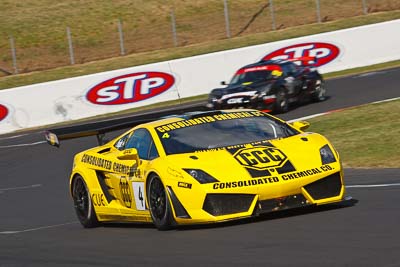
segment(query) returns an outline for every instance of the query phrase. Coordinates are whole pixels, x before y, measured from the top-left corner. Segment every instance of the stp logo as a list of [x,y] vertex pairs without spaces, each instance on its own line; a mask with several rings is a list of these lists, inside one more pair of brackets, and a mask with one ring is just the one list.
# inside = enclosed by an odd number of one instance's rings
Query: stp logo
[[315,63],[311,65],[318,67],[326,64],[334,60],[339,55],[340,51],[338,47],[334,45],[329,43],[315,42],[307,43],[298,44],[282,48],[271,53],[265,56],[263,60],[283,59],[284,60],[305,57],[311,57],[315,58]]
[[116,77],[105,81],[95,86],[88,91],[87,98],[91,103],[103,105],[114,105],[125,104],[145,100],[165,92],[173,86],[175,82],[175,78],[169,74],[161,72],[142,72],[138,73],[134,73]]
[[1,121],[6,118],[9,113],[8,108],[3,105],[0,104],[0,121]]
[[257,169],[265,169],[273,167],[278,167],[282,165],[286,161],[287,157],[282,151],[273,147],[259,146],[260,147],[249,148],[245,148],[240,150],[236,152],[234,156],[237,161],[242,165],[252,168]]

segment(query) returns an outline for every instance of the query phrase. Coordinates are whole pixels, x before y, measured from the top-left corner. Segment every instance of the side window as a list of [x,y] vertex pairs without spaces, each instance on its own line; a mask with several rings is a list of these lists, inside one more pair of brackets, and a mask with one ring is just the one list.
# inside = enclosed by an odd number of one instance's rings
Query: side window
[[281,67],[283,71],[285,76],[288,76],[289,70],[288,66],[286,65],[288,64],[285,64],[281,65]]
[[296,64],[292,63],[290,63],[289,66],[291,70],[291,72],[296,73],[298,70],[298,68]]
[[286,63],[280,66],[282,67],[284,74],[285,72],[285,76],[293,76],[296,72],[297,71],[296,66],[292,63]]
[[151,143],[149,154],[149,160],[159,157],[158,152],[153,141]]
[[125,149],[125,146],[131,133],[129,133],[125,135],[118,140],[114,145],[114,147],[118,149],[118,150],[122,150]]
[[153,159],[159,156],[157,151],[150,133],[149,133],[147,129],[138,129],[134,131],[134,132],[127,142],[125,146],[125,149],[130,148],[136,148],[140,159],[149,160]]

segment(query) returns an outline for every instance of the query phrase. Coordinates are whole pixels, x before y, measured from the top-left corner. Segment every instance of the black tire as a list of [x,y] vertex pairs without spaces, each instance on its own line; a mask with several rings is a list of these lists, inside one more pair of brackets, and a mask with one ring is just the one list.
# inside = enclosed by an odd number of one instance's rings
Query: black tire
[[148,203],[150,211],[151,216],[154,224],[158,230],[168,230],[172,228],[173,224],[173,218],[171,210],[171,207],[166,190],[160,178],[156,175],[152,174],[149,178],[147,185],[147,189]]
[[81,176],[76,176],[73,181],[72,190],[72,196],[73,198],[75,211],[80,222],[85,228],[93,228],[99,226],[100,224],[97,218],[87,186],[84,180]]
[[315,92],[311,95],[312,101],[317,102],[323,101],[326,100],[326,92],[325,83],[323,79],[321,78],[317,80],[316,79],[315,86]]
[[289,104],[287,94],[287,92],[285,88],[279,88],[276,94],[276,100],[274,110],[275,113],[286,113],[289,109]]

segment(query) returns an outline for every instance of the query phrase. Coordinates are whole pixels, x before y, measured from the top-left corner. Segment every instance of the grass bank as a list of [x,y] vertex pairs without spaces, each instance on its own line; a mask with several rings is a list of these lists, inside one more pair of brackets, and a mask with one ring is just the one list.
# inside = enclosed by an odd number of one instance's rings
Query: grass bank
[[296,26],[275,31],[260,33],[250,34],[229,39],[223,39],[204,42],[180,47],[163,49],[147,52],[136,53],[122,57],[118,57],[97,61],[52,69],[2,77],[0,79],[0,89],[10,88],[20,86],[55,80],[106,71],[169,60],[203,54],[230,49],[271,42],[308,35],[326,32],[368,24],[391,20],[400,18],[400,10],[377,13],[325,22]]
[[400,111],[400,100],[393,101],[376,104],[370,104],[345,110],[320,117],[309,120],[311,124],[309,131],[317,132],[326,136],[334,145],[339,152],[342,158],[344,167],[363,168],[400,168],[400,147],[399,143],[400,129],[400,121],[399,117]]

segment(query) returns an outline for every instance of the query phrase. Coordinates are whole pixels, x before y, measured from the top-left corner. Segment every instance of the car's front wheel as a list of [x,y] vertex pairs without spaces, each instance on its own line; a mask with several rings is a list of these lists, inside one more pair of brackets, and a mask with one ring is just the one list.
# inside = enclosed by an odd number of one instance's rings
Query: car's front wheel
[[286,113],[289,109],[289,105],[287,93],[285,88],[281,88],[277,91],[276,95],[276,99],[274,111],[277,113]]
[[84,180],[81,176],[76,176],[73,181],[72,192],[72,196],[73,198],[75,211],[80,222],[85,228],[91,228],[99,226],[100,224],[97,218],[91,199],[87,186]]
[[312,95],[312,100],[316,102],[323,101],[326,99],[326,90],[324,81],[322,79],[318,79],[315,84],[315,91]]
[[154,225],[160,230],[167,230],[172,228],[173,224],[173,218],[171,208],[167,194],[164,186],[160,178],[157,175],[153,174],[149,178],[149,180],[147,185],[147,189],[148,201],[150,212]]

